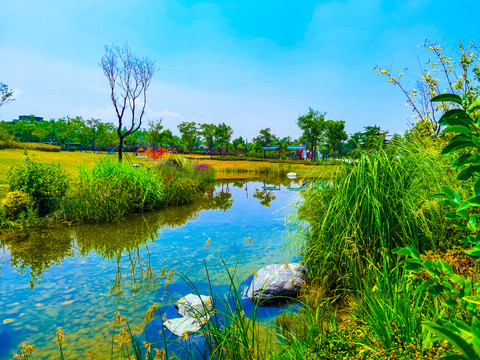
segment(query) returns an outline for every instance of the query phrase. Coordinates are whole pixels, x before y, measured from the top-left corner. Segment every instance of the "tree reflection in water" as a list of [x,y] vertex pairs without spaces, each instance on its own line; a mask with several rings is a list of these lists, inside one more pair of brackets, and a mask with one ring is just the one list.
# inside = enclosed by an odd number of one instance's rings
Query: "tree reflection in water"
[[53,265],[59,265],[67,258],[71,258],[75,256],[84,257],[93,252],[101,256],[105,260],[115,261],[117,268],[115,279],[111,287],[111,294],[119,298],[123,298],[125,290],[129,289],[129,296],[136,295],[146,291],[151,291],[157,288],[158,277],[151,263],[150,252],[147,243],[156,241],[162,228],[172,228],[184,225],[190,220],[195,218],[204,210],[217,210],[225,211],[231,208],[233,204],[233,199],[228,184],[222,183],[220,188],[210,187],[202,197],[193,203],[179,206],[171,206],[156,212],[133,215],[115,222],[96,224],[89,224],[17,233],[4,234],[0,236],[0,245],[7,248],[10,253],[10,266],[14,268],[21,274],[29,272],[29,281],[31,289],[42,282],[42,274]]

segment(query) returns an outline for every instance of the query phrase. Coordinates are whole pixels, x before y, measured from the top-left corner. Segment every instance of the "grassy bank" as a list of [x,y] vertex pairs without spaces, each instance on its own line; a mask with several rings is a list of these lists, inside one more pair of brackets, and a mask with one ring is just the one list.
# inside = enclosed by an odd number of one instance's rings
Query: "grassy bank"
[[0,227],[11,228],[45,225],[64,221],[69,222],[109,221],[120,218],[128,214],[149,211],[173,204],[183,204],[191,202],[201,194],[207,184],[215,180],[213,170],[205,164],[197,164],[175,155],[169,155],[153,164],[149,163],[150,167],[133,167],[129,164],[120,164],[114,159],[109,159],[96,163],[93,167],[79,166],[75,174],[70,174],[58,163],[50,163],[42,162],[35,156],[25,153],[23,157],[23,162],[12,167],[7,176],[8,188],[0,208]]
[[[468,212],[448,212],[448,206],[462,202],[470,186],[455,179],[458,173],[450,164],[459,160],[449,155],[440,155],[440,150],[445,148],[445,141],[423,143],[402,141],[387,148],[361,154],[358,162],[345,164],[326,187],[310,189],[304,193],[305,200],[298,210],[298,217],[307,222],[294,243],[310,270],[310,282],[304,293],[305,306],[296,314],[287,314],[277,319],[277,331],[285,341],[282,358],[436,359],[445,357],[463,359],[477,359],[480,338],[475,339],[474,333],[480,308],[478,304],[478,274],[473,260],[459,241],[477,223],[469,218]],[[444,192],[457,200],[439,201],[436,195]],[[466,217],[471,222],[470,226],[454,225]],[[464,210],[469,206],[468,201],[462,204]]]

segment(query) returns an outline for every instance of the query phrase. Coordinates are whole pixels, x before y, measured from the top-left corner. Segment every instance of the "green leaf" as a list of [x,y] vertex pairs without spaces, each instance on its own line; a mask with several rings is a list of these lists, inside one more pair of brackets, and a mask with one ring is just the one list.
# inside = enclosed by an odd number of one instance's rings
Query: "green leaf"
[[471,140],[474,145],[478,147],[479,146],[480,140],[478,137],[478,136],[472,134],[471,136]]
[[457,179],[461,181],[463,181],[467,180],[471,177],[472,177],[475,172],[480,172],[480,165],[472,165],[464,169],[457,175]]
[[480,99],[475,100],[472,104],[471,103],[467,110],[469,112],[473,112],[475,110],[480,108]]
[[456,159],[452,165],[452,166],[454,169],[458,169],[468,162],[469,159],[476,157],[473,155],[469,154],[465,154]]
[[455,355],[448,355],[444,357],[442,357],[442,360],[469,360],[467,359],[463,356],[454,354]]
[[454,102],[460,105],[462,105],[462,102],[461,97],[455,94],[440,94],[431,99],[431,102]]
[[458,211],[466,209],[470,207],[471,206],[469,202],[467,201],[466,201],[460,205],[457,210]]
[[477,180],[474,186],[474,192],[476,196],[480,196],[480,179],[478,180]]
[[480,355],[480,322],[476,316],[474,316],[472,320],[472,325],[473,343],[474,347],[478,355],[479,353]]
[[413,257],[415,259],[419,259],[420,257],[418,250],[409,245],[405,246],[407,247],[397,248],[393,249],[392,252],[393,253],[398,255],[409,256]]
[[477,355],[473,348],[460,336],[451,331],[445,327],[432,322],[424,322],[422,325],[432,332],[438,335],[442,338],[446,340],[456,349],[461,352],[462,355],[468,359],[478,359]]
[[478,295],[474,296],[466,296],[461,299],[464,300],[468,302],[480,305],[480,296]]
[[472,197],[468,199],[468,202],[473,205],[478,206],[480,206],[480,196],[474,196],[476,197]]
[[451,307],[459,305],[457,301],[453,299],[450,299],[443,302],[443,304],[447,307]]
[[445,292],[445,287],[439,284],[437,284],[432,286],[428,289],[428,293],[433,296],[437,296],[440,294]]
[[425,289],[427,289],[432,285],[436,283],[438,281],[435,279],[426,279],[428,280],[424,280],[420,286],[419,285],[415,291],[416,294],[422,293]]
[[456,150],[462,149],[466,147],[473,146],[473,143],[470,141],[461,141],[463,142],[458,142],[450,143],[442,150],[441,154],[443,154],[444,155]]
[[460,205],[454,201],[450,200],[443,200],[438,202],[441,203],[439,204],[454,206],[454,207],[458,207]]
[[421,264],[417,263],[406,262],[405,265],[405,270],[410,271],[415,271],[420,269],[424,267]]
[[466,135],[470,135],[470,129],[462,124],[458,124],[460,125],[453,125],[446,128],[441,132],[445,133],[460,133]]
[[445,218],[453,220],[455,219],[459,219],[462,217],[456,214],[458,213],[454,212],[446,212],[444,216],[445,216]]
[[448,198],[453,199],[454,199],[455,194],[454,190],[451,189],[447,187],[442,187],[442,189],[444,193]]
[[465,254],[466,253],[471,256],[473,257],[477,257],[480,256],[480,249],[474,249],[476,248],[469,250],[465,250]]

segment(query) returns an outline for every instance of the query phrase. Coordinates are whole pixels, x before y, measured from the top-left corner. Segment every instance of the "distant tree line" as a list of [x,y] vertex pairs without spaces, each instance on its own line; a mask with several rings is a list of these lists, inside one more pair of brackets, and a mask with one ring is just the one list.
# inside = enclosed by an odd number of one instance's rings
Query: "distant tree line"
[[[302,131],[302,136],[297,139],[293,139],[289,136],[281,138],[272,132],[271,128],[261,129],[256,137],[249,140],[240,136],[233,137],[234,132],[231,126],[224,123],[217,124],[209,123],[183,122],[178,125],[179,136],[173,134],[171,130],[163,127],[161,119],[149,121],[147,127],[139,129],[124,138],[124,149],[128,151],[136,151],[141,148],[166,148],[173,152],[186,153],[200,153],[216,155],[261,154],[262,147],[270,145],[278,145],[281,152],[285,153],[287,146],[306,144],[308,149],[320,149],[332,156],[342,156],[349,152],[354,151],[358,146],[371,147],[382,137],[379,126],[366,126],[364,130],[348,136],[345,130],[345,121],[327,120],[324,114],[310,108],[307,114],[299,116],[297,123]],[[84,119],[79,116],[37,121],[33,115],[22,119],[8,122],[0,121],[0,141],[34,142],[58,144],[66,150],[106,151],[117,147],[119,143],[117,126],[112,123],[103,122],[99,119]]]

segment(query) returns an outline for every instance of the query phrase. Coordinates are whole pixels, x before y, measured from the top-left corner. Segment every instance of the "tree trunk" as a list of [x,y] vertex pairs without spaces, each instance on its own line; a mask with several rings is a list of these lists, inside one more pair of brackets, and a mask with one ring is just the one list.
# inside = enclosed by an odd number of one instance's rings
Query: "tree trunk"
[[124,137],[122,136],[120,136],[119,142],[118,153],[119,157],[119,161],[121,164],[123,157],[123,147]]

